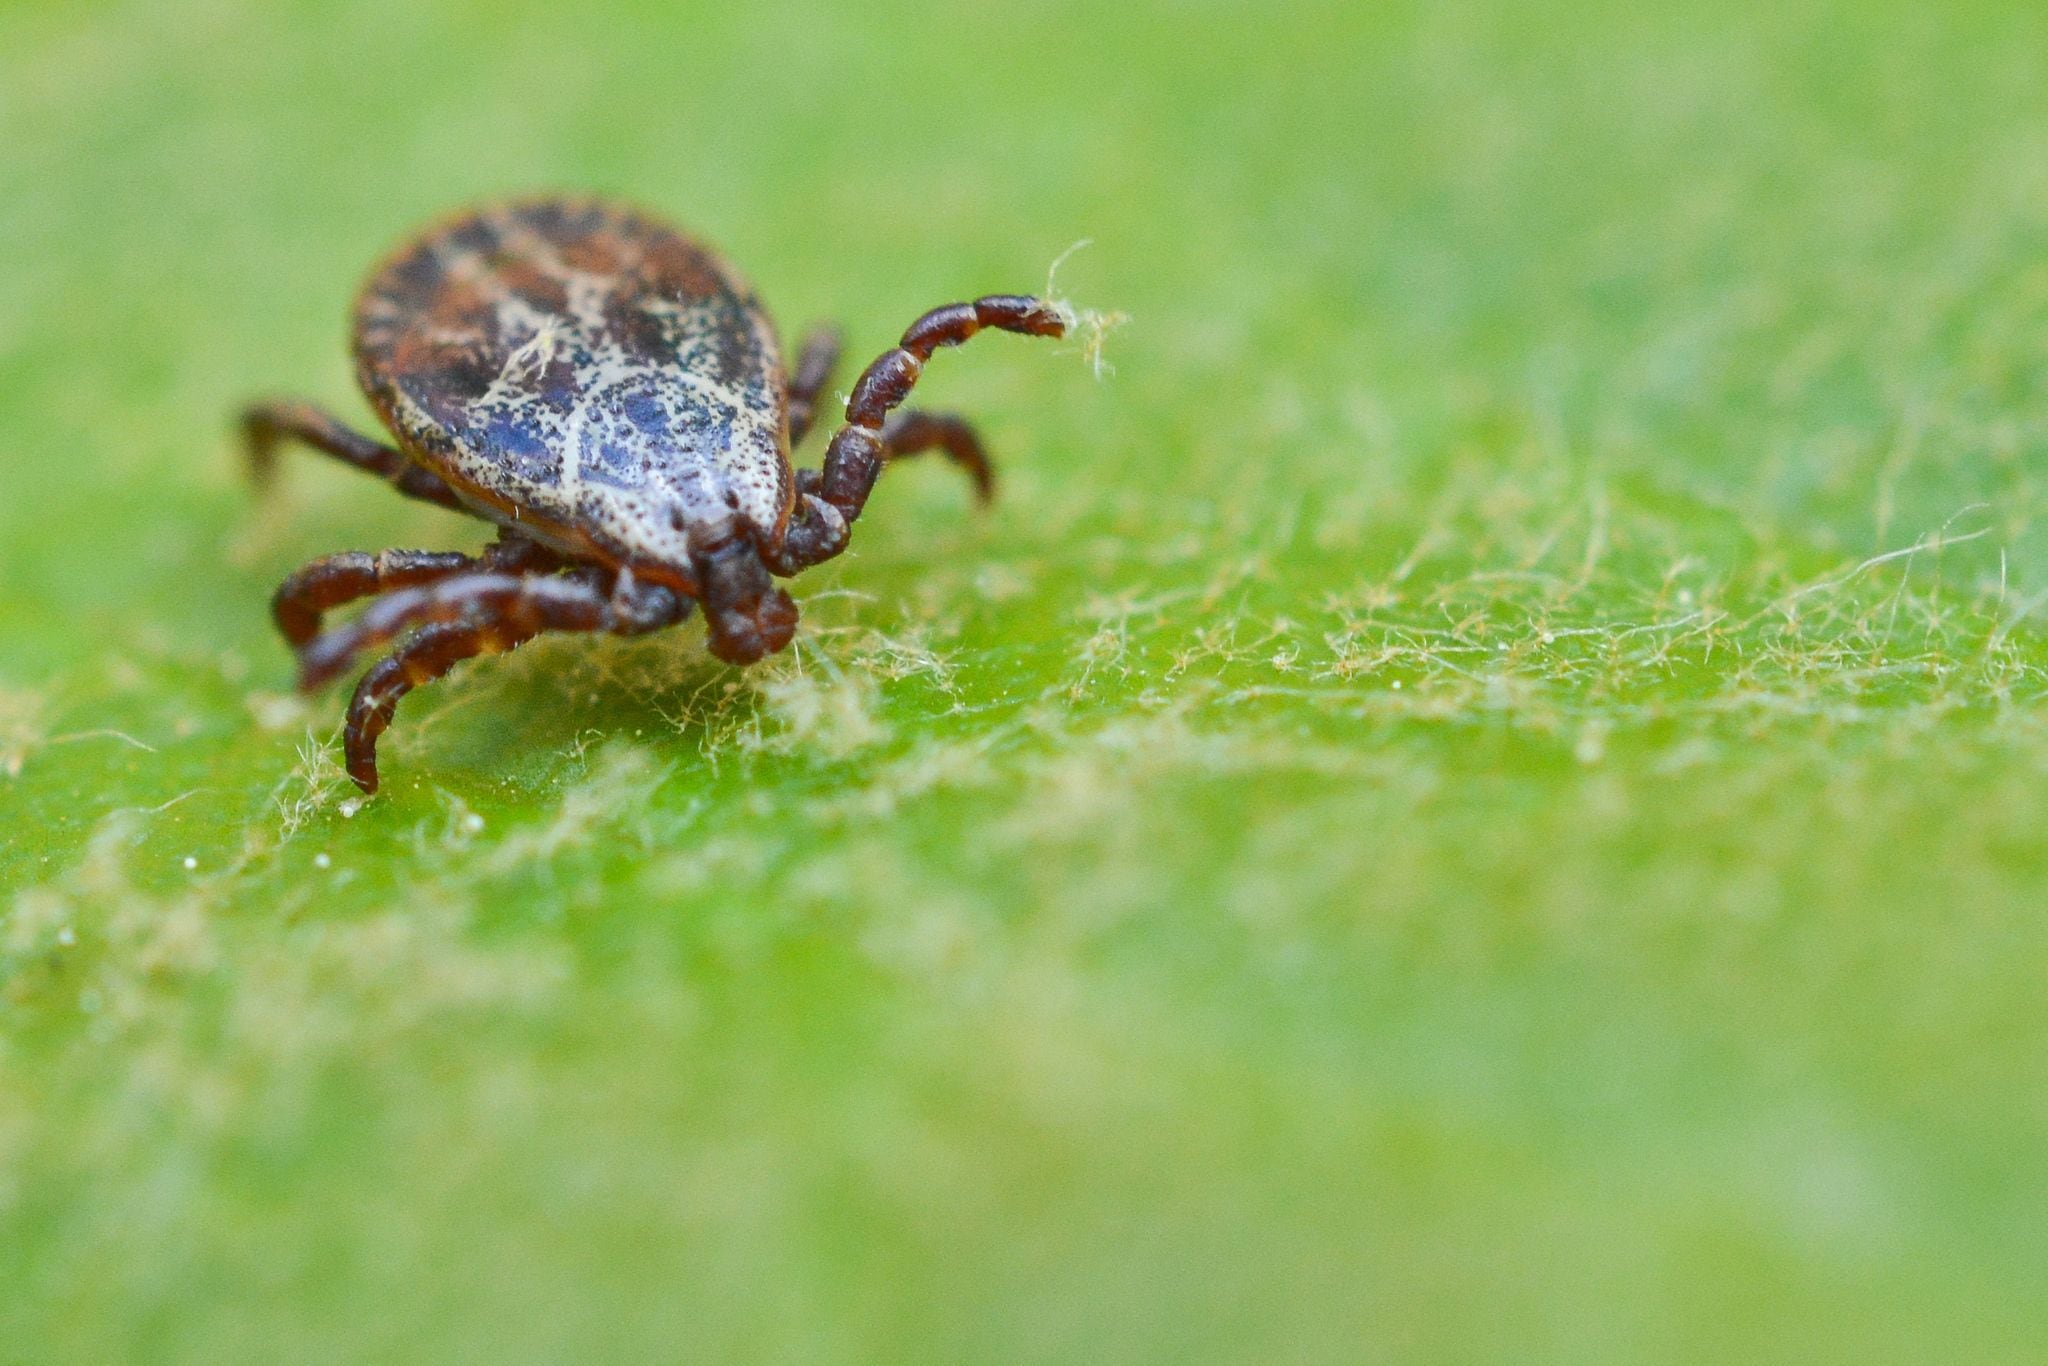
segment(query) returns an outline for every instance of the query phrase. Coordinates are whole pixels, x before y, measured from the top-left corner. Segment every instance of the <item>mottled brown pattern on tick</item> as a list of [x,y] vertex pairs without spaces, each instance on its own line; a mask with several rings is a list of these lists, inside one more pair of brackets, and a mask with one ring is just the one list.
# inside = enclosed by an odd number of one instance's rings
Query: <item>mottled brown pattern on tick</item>
[[773,538],[787,519],[793,497],[782,418],[786,386],[773,328],[750,289],[711,253],[633,210],[540,200],[491,208],[445,222],[410,243],[373,276],[358,302],[356,352],[365,391],[406,448],[481,512],[567,551],[650,568],[688,563],[687,528],[737,520],[754,536]]

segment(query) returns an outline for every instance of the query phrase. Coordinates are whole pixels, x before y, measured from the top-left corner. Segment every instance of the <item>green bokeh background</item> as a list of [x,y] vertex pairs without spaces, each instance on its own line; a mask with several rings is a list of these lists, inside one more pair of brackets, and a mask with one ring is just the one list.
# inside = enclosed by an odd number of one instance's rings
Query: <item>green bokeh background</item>
[[[0,1350],[5,1360],[1578,1361],[2028,1359],[2048,1334],[2048,645],[2048,12],[2024,3],[1012,3],[996,6],[9,0],[0,15]],[[974,412],[1005,462],[1005,501],[982,517],[942,466],[892,472],[847,557],[803,579],[799,647],[747,673],[709,660],[694,629],[640,642],[548,640],[409,699],[385,747],[386,794],[358,806],[334,763],[340,697],[295,701],[264,600],[295,564],[338,548],[474,547],[477,528],[306,458],[265,505],[243,489],[226,419],[249,394],[297,390],[356,416],[341,320],[359,275],[401,232],[471,197],[540,187],[625,193],[696,226],[751,274],[786,331],[838,317],[862,359],[932,303],[1035,286],[1073,241],[1062,290],[1129,315],[1100,381],[1076,352],[994,337],[935,364],[920,400]]]

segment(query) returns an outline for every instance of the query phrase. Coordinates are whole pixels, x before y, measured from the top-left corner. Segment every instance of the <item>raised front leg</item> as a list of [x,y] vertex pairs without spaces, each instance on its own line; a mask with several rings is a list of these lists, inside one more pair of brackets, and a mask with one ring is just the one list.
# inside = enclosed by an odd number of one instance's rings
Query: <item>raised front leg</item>
[[344,552],[314,560],[285,579],[272,599],[273,616],[283,637],[296,650],[318,636],[326,611],[363,597],[427,584],[468,572],[528,573],[563,568],[561,557],[535,543],[501,533],[501,540],[476,557],[456,552],[393,550],[375,553]]
[[352,430],[332,415],[306,401],[276,400],[256,404],[245,410],[241,418],[252,478],[260,487],[268,483],[274,471],[276,447],[288,437],[389,482],[402,494],[458,511],[471,512],[443,480],[409,461],[401,452]]
[[846,408],[846,422],[829,445],[821,473],[819,496],[834,507],[848,524],[857,520],[879,474],[886,447],[883,427],[889,414],[907,398],[932,355],[941,347],[961,345],[987,327],[1033,336],[1064,337],[1067,325],[1061,313],[1046,301],[1022,296],[988,296],[971,303],[953,304],[928,312],[907,330],[898,346],[871,363],[854,387]]
[[862,373],[846,406],[846,424],[834,435],[816,480],[801,483],[798,505],[781,545],[768,557],[769,568],[786,576],[836,555],[846,547],[851,525],[862,511],[889,452],[885,426],[890,415],[910,394],[930,357],[941,347],[961,345],[987,327],[1031,336],[1064,337],[1066,317],[1049,302],[1031,297],[998,295],[931,310],[911,326],[897,347],[883,354]]
[[608,632],[625,635],[639,634],[682,620],[690,611],[690,600],[621,573],[607,586],[603,571],[583,571],[559,577],[526,577],[476,573],[422,591],[433,599],[433,611],[412,614],[430,624],[366,673],[352,697],[344,730],[345,765],[350,776],[365,793],[374,793],[380,784],[375,749],[403,695],[444,675],[463,659],[508,651],[541,634],[552,632]]
[[[978,501],[985,505],[993,500],[995,489],[995,470],[984,445],[974,425],[959,414],[906,409],[892,414],[884,426],[882,458],[885,464],[938,449],[971,477]],[[797,472],[798,494],[818,495],[822,481],[822,471],[804,469]]]

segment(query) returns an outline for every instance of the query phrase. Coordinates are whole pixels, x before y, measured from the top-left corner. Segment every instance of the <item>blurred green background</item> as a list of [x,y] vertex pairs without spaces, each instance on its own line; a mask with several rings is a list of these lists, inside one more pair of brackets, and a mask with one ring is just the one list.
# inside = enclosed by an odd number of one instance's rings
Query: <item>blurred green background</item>
[[[5,1360],[1576,1361],[2029,1359],[2044,1341],[2048,1224],[2048,536],[2048,11],[2025,3],[1039,3],[994,6],[7,0],[0,24],[0,1350]],[[243,488],[226,420],[247,395],[295,390],[356,416],[342,317],[360,274],[405,230],[472,197],[541,187],[620,192],[694,225],[754,279],[786,331],[841,318],[858,364],[930,304],[1037,285],[1071,242],[1062,290],[1132,316],[1099,383],[1076,353],[995,337],[935,364],[919,399],[974,412],[1005,463],[1006,500],[985,517],[938,464],[891,473],[848,557],[802,579],[799,647],[748,673],[709,660],[695,628],[639,642],[548,640],[408,699],[385,746],[386,794],[359,806],[334,762],[341,696],[294,700],[266,596],[298,562],[341,548],[475,547],[481,530],[306,457],[265,505]]]

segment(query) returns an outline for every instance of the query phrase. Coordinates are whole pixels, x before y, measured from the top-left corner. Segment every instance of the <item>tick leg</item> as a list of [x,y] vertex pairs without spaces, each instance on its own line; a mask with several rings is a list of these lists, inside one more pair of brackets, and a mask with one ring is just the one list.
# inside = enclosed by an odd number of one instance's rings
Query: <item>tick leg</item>
[[768,562],[775,573],[790,574],[844,550],[851,524],[857,520],[890,453],[886,425],[889,415],[907,398],[932,355],[941,347],[961,345],[987,327],[1032,336],[1061,337],[1067,329],[1060,311],[1046,301],[1025,296],[996,296],[941,307],[925,314],[908,329],[899,344],[869,365],[856,383],[846,406],[846,421],[833,438],[817,478],[799,483],[800,500],[784,539]]
[[343,733],[345,765],[349,776],[365,794],[374,794],[380,785],[375,746],[393,718],[400,699],[412,689],[443,676],[463,659],[510,649],[522,642],[507,635],[453,623],[427,627],[397,651],[372,667],[360,681],[351,700]]
[[295,650],[317,637],[325,611],[364,596],[423,584],[477,567],[477,559],[458,552],[393,550],[378,553],[344,552],[323,557],[302,567],[284,580],[273,597],[272,610],[279,631]]
[[501,534],[501,540],[476,557],[456,552],[392,550],[377,553],[345,552],[320,558],[297,570],[282,583],[273,598],[273,615],[282,636],[296,650],[318,636],[325,612],[362,597],[428,584],[471,571],[515,573],[560,569],[562,562],[557,555],[534,542]]
[[906,410],[893,414],[883,427],[884,462],[937,450],[968,473],[973,482],[978,500],[985,504],[994,499],[995,474],[985,448],[972,424],[958,414]]
[[470,511],[444,481],[408,460],[400,451],[356,432],[331,415],[303,400],[279,400],[255,404],[243,412],[241,421],[252,477],[259,487],[268,483],[274,470],[277,445],[289,437],[388,482],[405,495],[459,511]]
[[365,674],[354,692],[343,731],[347,773],[365,793],[375,793],[379,784],[375,745],[393,718],[398,703],[410,690],[439,678],[464,659],[508,651],[541,634],[558,631],[608,631],[619,634],[637,634],[682,620],[690,609],[690,601],[664,588],[633,582],[629,575],[618,575],[607,591],[595,573],[550,577],[475,574],[438,585],[443,606],[459,601],[464,605],[456,614],[420,618],[429,624]]
[[558,576],[488,572],[465,573],[423,586],[398,590],[378,600],[352,621],[321,634],[299,651],[299,688],[312,692],[346,671],[355,658],[417,627],[450,623],[504,630],[519,640],[539,631],[606,631],[625,635],[638,634],[683,620],[691,609],[692,601],[665,588],[639,583],[623,572],[615,577],[602,570],[581,570]]
[[799,445],[813,425],[818,398],[829,384],[842,350],[842,335],[836,327],[827,325],[815,329],[805,338],[790,385],[788,405],[791,447]]

